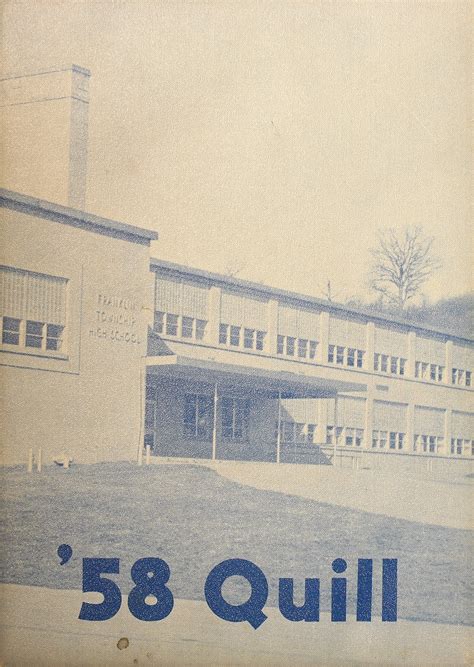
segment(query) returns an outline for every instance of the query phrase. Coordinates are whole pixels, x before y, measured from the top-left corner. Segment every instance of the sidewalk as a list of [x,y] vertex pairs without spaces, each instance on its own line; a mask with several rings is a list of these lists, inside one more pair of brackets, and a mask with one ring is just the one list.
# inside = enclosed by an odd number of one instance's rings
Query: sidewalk
[[[204,602],[176,600],[174,609],[168,618],[158,623],[144,623],[130,616],[125,598],[119,613],[108,622],[85,622],[77,619],[81,603],[86,598],[81,591],[58,590],[3,584],[0,588],[1,600],[1,652],[0,661],[3,666],[60,667],[112,667],[116,665],[176,665],[285,667],[289,666],[400,665],[471,665],[473,656],[467,652],[474,635],[472,628],[401,621],[389,624],[375,620],[371,623],[357,623],[352,619],[345,623],[333,624],[325,614],[319,623],[292,623],[284,619],[276,609],[265,610],[269,618],[256,632],[246,623],[229,623],[215,617]],[[87,595],[88,602],[100,601],[99,596]]]
[[471,480],[464,483],[439,479],[424,479],[413,476],[406,476],[379,470],[357,470],[327,466],[306,466],[300,465],[220,461],[208,464],[219,474],[238,483],[259,489],[284,493],[334,505],[415,522],[462,529],[473,529],[473,492],[474,486]]

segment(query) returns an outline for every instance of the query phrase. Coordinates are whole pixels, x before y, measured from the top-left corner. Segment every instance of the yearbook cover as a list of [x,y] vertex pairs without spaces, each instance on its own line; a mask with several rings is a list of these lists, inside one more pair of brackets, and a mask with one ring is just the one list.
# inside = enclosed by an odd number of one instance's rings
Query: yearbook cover
[[469,665],[473,663],[472,526],[474,459],[471,190],[471,3],[462,1],[114,0],[4,0],[1,20],[0,133],[1,455],[0,664],[10,666],[206,665],[221,666]]

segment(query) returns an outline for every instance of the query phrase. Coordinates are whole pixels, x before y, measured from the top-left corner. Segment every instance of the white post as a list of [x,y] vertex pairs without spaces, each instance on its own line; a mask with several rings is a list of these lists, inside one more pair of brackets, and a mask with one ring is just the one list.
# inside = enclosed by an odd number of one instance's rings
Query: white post
[[277,432],[277,452],[276,463],[280,463],[281,438],[281,390],[279,390],[278,395],[278,409]]
[[28,451],[28,462],[27,467],[28,473],[32,473],[33,469],[33,450],[31,447]]
[[37,468],[38,472],[41,472],[42,470],[42,450],[40,447],[38,451]]
[[338,433],[338,425],[337,427],[338,419],[338,396],[336,393],[334,401],[334,434],[333,455],[334,467],[336,464],[337,447]]
[[146,465],[149,465],[150,463],[150,454],[151,450],[150,449],[150,445],[146,445]]
[[212,460],[214,461],[216,460],[217,438],[217,409],[218,401],[217,384],[216,380],[214,388],[214,407],[213,422],[212,445]]

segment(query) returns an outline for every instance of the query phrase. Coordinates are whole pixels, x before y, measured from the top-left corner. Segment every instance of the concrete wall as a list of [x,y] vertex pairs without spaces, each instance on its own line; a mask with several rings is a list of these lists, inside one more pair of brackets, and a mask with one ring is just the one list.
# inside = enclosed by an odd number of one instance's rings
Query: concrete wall
[[0,80],[0,129],[2,136],[2,146],[0,182],[3,187],[49,201],[83,209],[85,204],[87,169],[88,95],[89,71],[73,65],[68,68],[43,71],[31,75],[17,76]]
[[2,367],[2,408],[4,413],[2,439],[2,463],[26,463],[29,448],[42,449],[45,463],[51,463],[54,456],[63,451],[68,452],[78,462],[135,458],[142,432],[142,412],[144,385],[143,358],[146,353],[147,309],[152,293],[149,287],[149,248],[147,242],[135,242],[25,213],[2,208],[0,212],[3,240],[0,261],[3,265],[67,278],[67,342],[65,355],[36,355],[29,352],[0,349],[0,363]]

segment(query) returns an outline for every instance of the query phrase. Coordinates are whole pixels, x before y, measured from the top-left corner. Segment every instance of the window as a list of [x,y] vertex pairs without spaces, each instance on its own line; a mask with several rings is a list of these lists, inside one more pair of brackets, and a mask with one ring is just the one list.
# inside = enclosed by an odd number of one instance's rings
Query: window
[[[315,438],[316,428],[316,424],[310,423],[299,423],[288,421],[280,421],[281,444],[302,443],[313,443]],[[275,431],[276,437],[278,432],[278,422],[276,422]]]
[[281,335],[278,335],[277,340],[277,354],[284,354],[285,342],[285,337]]
[[19,319],[8,317],[3,317],[2,339],[2,343],[14,345],[20,345],[20,326],[21,320]]
[[306,358],[308,353],[308,340],[306,339],[298,339],[298,357],[302,358]]
[[166,334],[172,336],[178,336],[178,315],[168,313],[166,316]]
[[391,432],[376,430],[374,430],[372,434],[372,448],[396,450],[402,450],[405,445],[405,434],[400,432]]
[[296,339],[293,337],[288,336],[287,338],[286,336],[286,355],[289,356],[294,356],[295,352],[295,345]]
[[45,325],[43,322],[31,321],[26,321],[26,334],[25,343],[26,347],[30,347],[40,349],[43,347],[43,342],[45,331]]
[[463,455],[463,439],[457,438],[452,438],[451,441],[451,450],[450,448],[451,454]]
[[193,331],[194,319],[190,317],[184,316],[182,318],[181,330],[181,334],[183,338],[192,338],[193,336]]
[[471,387],[472,377],[471,371],[462,369],[452,368],[452,375],[451,380],[452,384],[462,386]]
[[154,331],[157,333],[163,333],[164,331],[164,325],[165,313],[158,311],[156,311],[154,315]]
[[205,331],[207,323],[205,320],[196,319],[195,322],[195,336],[196,340],[202,340],[204,339]]
[[346,446],[354,446],[358,447],[362,446],[363,440],[363,436],[364,432],[363,429],[349,428],[345,427],[345,442]]
[[414,434],[413,450],[414,452],[425,453],[438,453],[443,445],[443,438],[438,436],[433,435],[421,434]]
[[207,321],[187,316],[179,316],[175,314],[159,311],[155,311],[154,320],[154,331],[160,334],[164,334],[168,336],[180,336],[187,339],[201,340],[204,338]]
[[211,440],[212,436],[214,416],[214,405],[213,398],[209,396],[192,394],[185,395],[184,416],[184,433],[186,437],[209,441]]
[[238,347],[242,347],[245,349],[262,351],[264,348],[264,344],[266,332],[257,330],[252,328],[243,328],[239,326],[221,323],[219,327],[219,343],[223,345]]
[[356,362],[356,350],[352,348],[348,348],[347,359],[347,365],[353,367],[355,366]]
[[406,359],[401,358],[396,356],[392,356],[376,353],[374,356],[374,370],[386,373],[390,372],[390,374],[399,375],[405,375]]
[[264,347],[265,333],[264,331],[258,331],[257,329],[256,334],[256,349],[260,351],[263,351]]
[[248,428],[250,409],[250,405],[248,400],[235,398],[223,397],[221,403],[222,433],[222,437],[227,440],[237,440],[242,441],[248,439]]
[[389,432],[389,449],[394,450],[398,449],[399,450],[403,449],[404,444],[404,440],[405,434],[398,432]]
[[415,363],[415,377],[419,379],[428,379],[433,382],[443,382],[444,378],[444,367],[440,365],[436,364],[429,364],[425,362],[417,361]]
[[474,440],[469,439],[455,438],[451,438],[451,448],[450,450],[451,454],[460,456],[463,455],[474,456]]
[[[338,426],[336,430],[333,425],[328,425],[326,433],[326,440],[327,444],[336,444],[340,444],[343,431],[343,427],[339,427]],[[336,443],[335,442],[336,439]]]
[[66,320],[66,279],[3,266],[0,266],[0,316],[2,333],[1,344],[5,350],[16,350],[33,354],[42,354],[62,351]]
[[[347,348],[343,346],[328,345],[328,363],[335,363],[339,365],[344,365],[351,367],[363,368],[364,351],[353,348]],[[375,356],[374,361],[375,363]]]
[[252,349],[254,348],[255,340],[255,330],[246,328],[244,330],[244,347],[248,349]]
[[220,324],[219,331],[219,343],[222,344],[227,344],[228,338],[228,332],[229,326],[226,324]]
[[278,335],[277,340],[277,354],[280,354],[290,356],[297,356],[301,359],[314,359],[316,355],[317,343],[316,341],[307,339],[281,335]]
[[241,328],[241,327],[231,325],[230,330],[230,345],[233,346],[240,346]]
[[378,353],[375,353],[374,356],[374,369],[375,371],[379,371],[380,369],[380,356],[382,356]]
[[55,351],[61,351],[63,342],[62,335],[64,327],[56,325],[51,324],[47,324],[46,350]]

